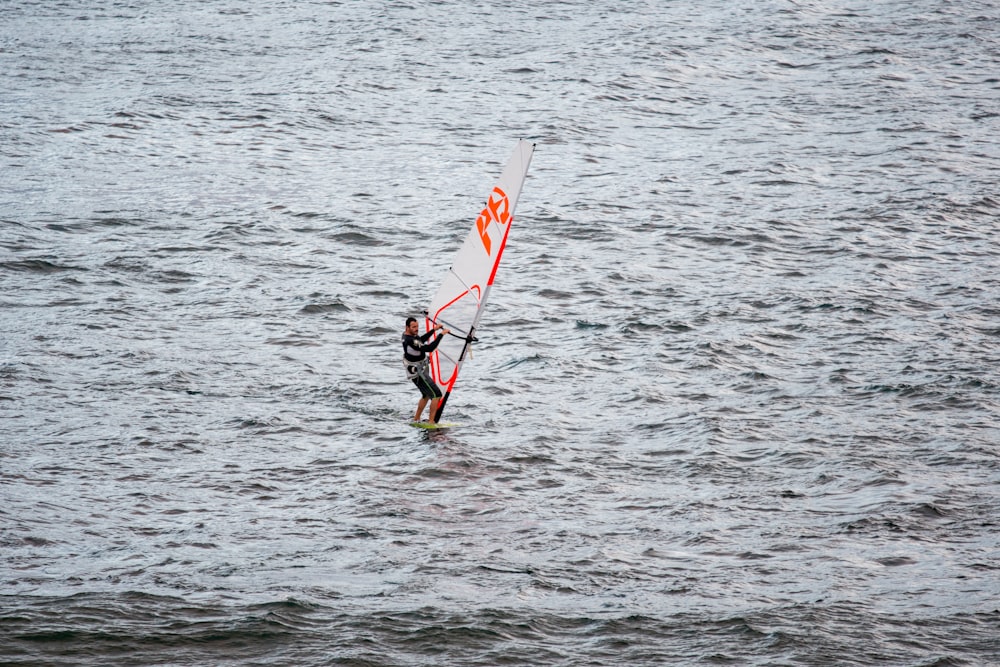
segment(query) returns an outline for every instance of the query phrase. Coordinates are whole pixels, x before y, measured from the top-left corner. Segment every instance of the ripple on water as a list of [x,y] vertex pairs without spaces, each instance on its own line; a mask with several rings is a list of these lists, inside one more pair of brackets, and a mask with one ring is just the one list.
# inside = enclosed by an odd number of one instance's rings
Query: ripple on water
[[[502,6],[287,4],[274,8],[182,0],[144,10],[14,1],[4,8],[2,65],[0,272],[3,551],[0,662],[133,664],[132,654],[167,663],[353,664],[767,664],[996,663],[996,363],[996,50],[989,48],[998,11],[988,3],[837,7],[801,4],[617,6],[510,2]],[[462,426],[431,432],[407,426],[418,397],[397,363],[402,320],[424,308],[516,137],[539,143],[478,338],[445,413]]]

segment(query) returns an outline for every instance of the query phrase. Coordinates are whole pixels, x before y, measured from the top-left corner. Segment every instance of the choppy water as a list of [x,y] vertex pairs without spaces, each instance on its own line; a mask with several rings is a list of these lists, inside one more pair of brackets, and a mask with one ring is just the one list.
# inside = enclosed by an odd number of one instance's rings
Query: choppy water
[[[983,665],[1000,663],[1000,277],[1000,6],[993,2],[538,2],[470,3],[201,1],[88,3],[9,0],[0,10],[0,662],[15,665],[659,665]],[[447,407],[463,428],[428,434],[405,425],[418,397],[397,362],[403,318],[424,308],[518,137],[539,143],[476,351]]]

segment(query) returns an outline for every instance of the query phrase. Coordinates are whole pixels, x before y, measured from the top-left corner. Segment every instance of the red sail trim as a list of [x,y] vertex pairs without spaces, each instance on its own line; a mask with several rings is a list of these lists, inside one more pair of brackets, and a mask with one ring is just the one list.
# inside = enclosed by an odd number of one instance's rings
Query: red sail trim
[[[467,296],[472,296],[479,303],[482,299],[482,291],[479,285],[472,286],[445,304],[435,312],[432,317],[425,318],[425,329],[430,330],[438,323],[446,325],[441,316],[452,306]],[[449,378],[445,379],[441,374],[441,366],[439,360],[439,351],[435,350],[430,356],[432,379],[440,385],[446,385],[445,392],[450,392],[457,380],[459,364],[456,364]],[[506,240],[506,235],[501,246],[501,252]]]
[[510,216],[506,225],[506,228],[497,255],[494,265],[487,281],[487,285],[492,285],[504,251],[511,226],[514,221],[514,217]]

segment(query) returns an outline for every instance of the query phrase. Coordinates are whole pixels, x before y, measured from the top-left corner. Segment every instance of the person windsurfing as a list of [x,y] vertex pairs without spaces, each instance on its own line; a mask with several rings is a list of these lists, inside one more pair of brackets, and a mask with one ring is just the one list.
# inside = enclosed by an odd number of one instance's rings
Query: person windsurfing
[[[430,375],[429,361],[427,355],[435,350],[449,330],[438,324],[422,335],[419,335],[419,326],[416,318],[408,317],[402,334],[403,362],[408,379],[411,379],[420,391],[421,395],[413,422],[420,422],[426,404],[430,401],[429,423],[435,423],[442,392]],[[428,342],[437,331],[442,332],[429,343]]]

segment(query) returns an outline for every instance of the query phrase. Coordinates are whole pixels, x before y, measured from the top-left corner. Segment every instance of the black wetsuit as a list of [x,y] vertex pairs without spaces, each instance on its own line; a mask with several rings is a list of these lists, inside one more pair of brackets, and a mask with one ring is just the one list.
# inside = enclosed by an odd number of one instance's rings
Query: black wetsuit
[[402,337],[402,341],[404,356],[404,363],[408,375],[421,392],[423,397],[430,399],[443,397],[442,391],[434,382],[430,376],[428,363],[426,358],[428,353],[433,352],[444,338],[440,335],[428,344],[427,340],[436,333],[432,330],[422,335],[416,336],[404,333]]

